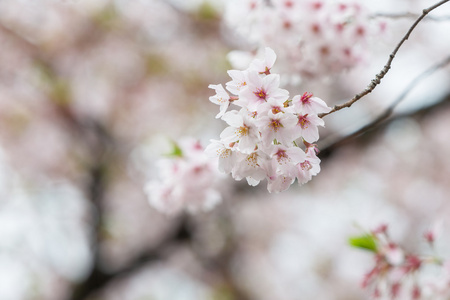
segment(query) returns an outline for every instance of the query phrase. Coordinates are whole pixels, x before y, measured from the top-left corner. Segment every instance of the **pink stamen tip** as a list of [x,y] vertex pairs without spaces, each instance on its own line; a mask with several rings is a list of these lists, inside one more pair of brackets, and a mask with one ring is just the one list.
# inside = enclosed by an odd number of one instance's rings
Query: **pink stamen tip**
[[417,270],[421,267],[422,263],[422,260],[418,257],[414,255],[409,255],[406,259],[407,263],[407,267],[409,272],[411,272]]
[[304,103],[308,103],[310,102],[310,98],[314,95],[311,93],[305,92],[302,96],[301,98],[301,102]]

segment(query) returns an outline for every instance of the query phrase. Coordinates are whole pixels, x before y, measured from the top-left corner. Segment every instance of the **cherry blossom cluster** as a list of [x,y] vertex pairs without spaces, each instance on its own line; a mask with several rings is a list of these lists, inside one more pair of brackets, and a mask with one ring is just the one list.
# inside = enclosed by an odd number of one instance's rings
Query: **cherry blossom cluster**
[[151,181],[146,185],[145,190],[149,197],[150,204],[160,212],[171,215],[177,214],[185,210],[189,212],[207,211],[215,207],[221,200],[221,194],[216,188],[222,176],[215,165],[215,161],[205,155],[204,149],[199,141],[189,138],[184,138],[174,145],[174,150],[168,157],[161,159],[157,163],[157,173],[161,178]]
[[[281,64],[277,68],[287,74],[299,74],[303,77],[317,77],[326,76],[350,68],[363,61],[368,54],[368,38],[380,35],[384,30],[386,24],[370,20],[367,9],[361,5],[360,1],[294,0],[235,0],[226,2],[225,20],[228,26],[238,32],[239,35],[258,48],[268,46],[273,48],[278,55]],[[230,55],[230,62],[236,67],[239,62],[250,56],[249,52],[232,51]]]
[[[320,160],[317,156],[318,149],[313,143],[317,141],[319,137],[318,126],[324,126],[324,122],[317,114],[331,111],[325,102],[309,93],[295,96],[291,98],[288,91],[280,88],[280,76],[270,71],[276,61],[276,53],[271,49],[266,47],[264,57],[260,59],[255,59],[245,71],[229,70],[228,73],[232,80],[226,83],[226,89],[221,84],[208,86],[217,93],[210,97],[210,101],[220,106],[220,112],[216,115],[229,125],[220,133],[220,140],[212,140],[205,150],[209,156],[218,158],[219,170],[232,176],[236,180],[246,179],[250,185],[254,186],[264,179],[268,180],[268,192],[280,192],[286,190],[297,178],[299,185],[307,182],[320,171]],[[232,104],[235,109],[227,111]]]
[[[373,251],[374,255],[375,264],[371,270],[364,276],[361,286],[369,291],[373,299],[447,299],[450,295],[450,260],[445,261],[436,255],[418,255],[410,253],[392,240],[388,233],[388,226],[383,224],[367,235],[353,239],[353,244],[360,247]],[[436,238],[436,231],[432,230],[425,232],[424,240],[431,246],[430,249],[434,249],[434,245]],[[435,266],[440,277],[426,275],[429,265]]]

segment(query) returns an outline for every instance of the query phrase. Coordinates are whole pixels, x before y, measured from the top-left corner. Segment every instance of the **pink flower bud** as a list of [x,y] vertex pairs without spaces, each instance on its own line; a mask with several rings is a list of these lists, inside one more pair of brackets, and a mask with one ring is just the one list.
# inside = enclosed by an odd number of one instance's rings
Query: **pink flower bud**
[[434,232],[428,231],[424,233],[424,237],[428,243],[432,244],[434,242],[435,238],[434,234],[432,233]]
[[401,283],[399,282],[394,283],[391,287],[391,295],[393,299],[397,298],[399,295],[401,287]]
[[382,224],[377,227],[377,228],[372,231],[372,233],[376,235],[379,234],[385,234],[387,233],[388,225],[386,224]]
[[421,288],[420,290],[419,286],[415,285],[413,288],[412,293],[412,299],[416,300],[419,299],[420,299],[421,295]]

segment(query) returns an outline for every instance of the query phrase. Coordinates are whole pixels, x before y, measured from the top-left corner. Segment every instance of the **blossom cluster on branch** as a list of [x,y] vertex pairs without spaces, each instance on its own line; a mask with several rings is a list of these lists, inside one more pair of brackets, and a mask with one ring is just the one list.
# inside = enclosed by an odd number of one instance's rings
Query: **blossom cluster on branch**
[[[249,42],[261,50],[266,46],[270,46],[277,52],[281,64],[278,68],[287,74],[311,78],[319,78],[351,68],[365,60],[369,53],[368,41],[370,37],[379,36],[385,29],[385,23],[377,21],[370,20],[368,10],[358,1],[291,0],[236,0],[227,2],[226,6],[225,21],[228,26]],[[251,55],[249,52],[233,51],[230,54],[230,60],[234,67]]]
[[205,155],[203,147],[198,140],[190,138],[183,138],[178,143],[174,143],[174,148],[172,153],[166,157],[159,160],[157,164],[158,172],[160,178],[150,181],[146,185],[145,190],[149,197],[150,204],[160,212],[171,215],[180,213],[185,210],[190,212],[205,211],[210,210],[221,201],[221,195],[216,188],[221,176],[214,164],[214,161]]
[[[362,282],[362,287],[369,291],[373,299],[447,299],[450,295],[450,260],[446,261],[436,255],[421,255],[413,254],[397,243],[393,241],[388,232],[388,225],[382,224],[368,234],[362,236],[351,238],[350,242],[353,246],[372,251],[374,255],[374,265],[368,273],[366,273]],[[434,229],[425,232],[423,236],[425,240],[429,245],[431,249],[434,249],[438,230]],[[434,275],[430,277],[428,266],[436,266],[438,277]]]
[[[280,192],[286,190],[297,179],[299,184],[304,184],[320,171],[320,160],[317,156],[318,149],[313,143],[317,141],[319,137],[318,126],[324,126],[324,121],[317,115],[331,110],[324,101],[308,92],[291,98],[288,91],[280,88],[280,75],[270,73],[276,59],[276,53],[270,48],[266,48],[264,58],[253,60],[249,68],[243,71],[230,69],[228,73],[232,80],[226,83],[226,90],[221,84],[209,86],[217,93],[210,97],[210,101],[220,106],[220,112],[216,115],[229,125],[220,133],[220,140],[212,140],[205,150],[209,156],[218,157],[219,170],[232,175],[234,179],[239,180],[246,178],[250,185],[254,186],[264,179],[268,180],[268,192]],[[237,109],[227,111],[231,104]]]

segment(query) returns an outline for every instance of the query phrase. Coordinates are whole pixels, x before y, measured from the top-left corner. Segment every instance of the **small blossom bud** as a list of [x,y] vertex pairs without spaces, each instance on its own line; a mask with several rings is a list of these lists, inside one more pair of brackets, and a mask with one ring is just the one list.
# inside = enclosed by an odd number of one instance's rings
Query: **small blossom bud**
[[430,231],[428,231],[424,233],[424,237],[428,243],[433,244],[435,239],[434,233]]

